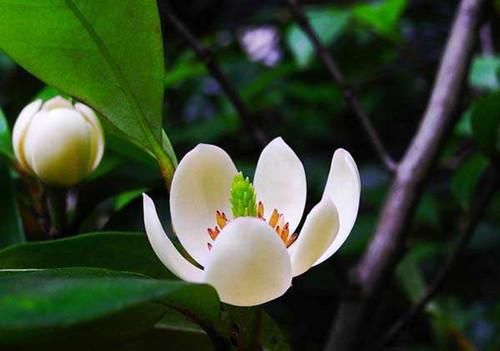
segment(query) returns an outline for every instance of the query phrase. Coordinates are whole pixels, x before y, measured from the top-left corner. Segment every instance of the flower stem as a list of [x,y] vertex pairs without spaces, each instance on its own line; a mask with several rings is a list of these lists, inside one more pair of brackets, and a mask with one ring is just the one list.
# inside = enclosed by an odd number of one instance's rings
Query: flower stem
[[59,237],[63,235],[68,223],[67,220],[67,190],[48,186],[46,189],[46,196],[47,206],[49,214],[50,220],[50,226],[49,235],[51,239]]

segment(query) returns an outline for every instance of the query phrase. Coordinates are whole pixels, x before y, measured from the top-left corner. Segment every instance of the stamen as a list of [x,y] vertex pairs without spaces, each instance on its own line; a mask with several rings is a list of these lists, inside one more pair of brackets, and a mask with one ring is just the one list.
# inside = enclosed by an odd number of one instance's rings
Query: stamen
[[295,233],[291,235],[285,243],[285,245],[287,248],[291,246],[296,240],[298,238],[298,234],[296,233]]
[[283,228],[285,224],[284,220],[284,216],[285,215],[281,214],[279,216],[278,222],[278,226],[282,228]]
[[278,222],[279,216],[279,214],[277,210],[275,208],[272,213],[271,217],[269,221],[269,225],[273,228],[275,228]]
[[262,202],[260,200],[257,207],[257,217],[261,219],[263,218],[264,214],[264,206]]
[[[298,236],[295,232],[290,236],[290,226],[288,222],[285,222],[284,214],[280,214],[277,209],[274,209],[269,219],[268,223],[288,249],[296,240]],[[217,210],[215,216],[216,222],[216,226],[212,228],[206,228],[211,239],[215,241],[221,231],[230,221],[223,211]],[[264,205],[260,200],[257,205],[254,206],[255,212],[251,215],[245,206],[244,210],[244,215],[247,216],[256,217],[264,221],[267,221],[264,217]],[[207,245],[210,251],[212,248],[212,243],[208,242]],[[243,194],[243,198],[247,195]]]
[[280,236],[283,242],[286,243],[288,241],[289,231],[289,223],[287,222],[281,232],[281,234]]
[[215,229],[209,228],[207,230],[209,235],[212,240],[215,240],[220,232],[219,228],[217,227],[213,228]]
[[216,222],[219,228],[222,229],[223,229],[227,222],[227,218],[224,212],[218,211],[217,209],[216,214]]

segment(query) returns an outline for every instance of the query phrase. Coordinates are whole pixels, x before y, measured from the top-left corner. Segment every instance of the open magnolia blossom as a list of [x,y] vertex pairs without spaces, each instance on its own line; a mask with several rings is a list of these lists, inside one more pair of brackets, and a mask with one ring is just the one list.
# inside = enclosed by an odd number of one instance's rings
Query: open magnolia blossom
[[93,171],[99,164],[102,158],[104,150],[104,134],[99,121],[92,109],[81,103],[75,103],[58,96],[44,102],[36,100],[29,104],[22,110],[15,123],[13,131],[13,146],[19,165],[27,172],[36,176],[45,183],[61,187],[69,187],[79,182]]
[[239,306],[251,306],[261,304],[279,297],[289,289],[292,279],[332,256],[347,239],[357,216],[360,194],[360,180],[356,163],[347,151],[338,148],[334,153],[328,178],[321,201],[308,213],[299,235],[295,233],[303,215],[306,199],[306,178],[303,165],[291,148],[280,138],[276,138],[263,149],[257,164],[253,184],[238,172],[232,160],[224,150],[216,146],[201,144],[186,154],[179,164],[172,181],[170,199],[170,208],[173,227],[181,244],[198,265],[193,264],[179,253],[165,233],[156,212],[154,204],[148,196],[144,194],[144,217],[146,231],[153,250],[170,271],[186,281],[207,283],[214,286],[223,302]]

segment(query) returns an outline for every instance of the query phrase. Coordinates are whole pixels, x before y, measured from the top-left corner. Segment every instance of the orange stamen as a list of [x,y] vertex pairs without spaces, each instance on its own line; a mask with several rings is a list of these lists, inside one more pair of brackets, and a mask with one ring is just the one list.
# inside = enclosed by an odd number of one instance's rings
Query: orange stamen
[[287,222],[281,232],[281,234],[280,236],[283,242],[286,243],[288,239],[289,233],[289,223]]
[[216,222],[219,228],[221,229],[225,228],[224,227],[227,223],[227,218],[224,212],[221,212],[217,210],[216,213]]
[[264,206],[262,202],[260,200],[257,207],[257,217],[259,218],[263,218],[264,214]]
[[279,218],[279,214],[277,210],[275,208],[272,213],[271,217],[269,221],[269,225],[273,228],[275,228],[278,222]]
[[220,232],[219,228],[217,227],[213,228],[215,229],[209,228],[207,230],[209,235],[212,240],[215,240]]
[[285,215],[281,214],[279,216],[278,222],[278,226],[281,226],[279,227],[284,228],[285,223],[284,220],[284,216]]
[[298,236],[298,235],[299,234],[295,233],[291,235],[285,243],[285,245],[287,248],[291,246],[296,240]]

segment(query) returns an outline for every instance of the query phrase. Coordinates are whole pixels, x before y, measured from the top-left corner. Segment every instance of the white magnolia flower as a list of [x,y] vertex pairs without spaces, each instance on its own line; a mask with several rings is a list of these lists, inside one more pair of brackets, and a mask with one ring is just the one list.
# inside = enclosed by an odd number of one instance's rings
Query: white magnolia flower
[[81,103],[72,104],[70,101],[58,96],[44,103],[40,100],[36,100],[25,107],[17,118],[13,131],[13,146],[17,160],[24,170],[36,176],[46,183],[58,186],[66,187],[76,184],[92,172],[100,163],[104,149],[104,135],[100,123],[92,109]]
[[306,178],[303,165],[291,148],[280,138],[276,138],[263,149],[257,164],[253,185],[239,174],[232,160],[224,150],[216,146],[200,144],[183,157],[173,177],[170,198],[170,208],[173,227],[181,244],[199,266],[193,264],[180,254],[164,232],[153,202],[148,196],[144,195],[144,218],[147,235],[154,251],[167,268],[180,278],[187,281],[208,283],[214,286],[223,302],[240,306],[258,305],[279,297],[289,289],[292,279],[332,256],[347,239],[357,216],[360,194],[360,180],[356,163],[347,151],[339,149],[334,153],[328,178],[321,201],[308,213],[299,235],[294,234],[301,220],[306,202]]

